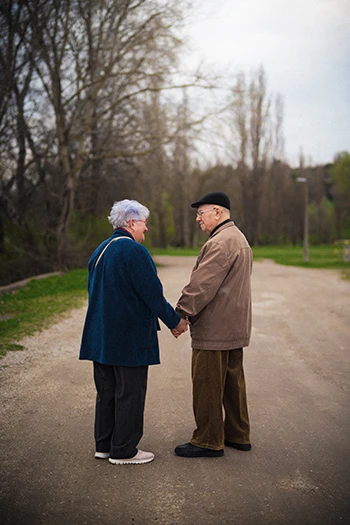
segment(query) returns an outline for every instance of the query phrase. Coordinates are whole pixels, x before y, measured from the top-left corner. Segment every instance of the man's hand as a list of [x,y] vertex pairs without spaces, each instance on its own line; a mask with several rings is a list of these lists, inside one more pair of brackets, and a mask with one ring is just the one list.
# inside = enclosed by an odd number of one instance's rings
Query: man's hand
[[171,330],[171,332],[175,338],[178,338],[179,336],[180,335],[188,330],[188,325],[191,323],[187,320],[189,319],[181,318],[180,322],[179,323],[175,328]]

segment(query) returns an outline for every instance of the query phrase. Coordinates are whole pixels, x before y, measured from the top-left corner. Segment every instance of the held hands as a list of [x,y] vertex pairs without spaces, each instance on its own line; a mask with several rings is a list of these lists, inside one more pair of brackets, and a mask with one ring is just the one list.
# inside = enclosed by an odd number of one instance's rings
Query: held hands
[[171,330],[171,332],[175,338],[178,338],[180,335],[188,330],[188,325],[191,323],[187,320],[189,319],[181,318],[180,322],[179,323],[176,327]]

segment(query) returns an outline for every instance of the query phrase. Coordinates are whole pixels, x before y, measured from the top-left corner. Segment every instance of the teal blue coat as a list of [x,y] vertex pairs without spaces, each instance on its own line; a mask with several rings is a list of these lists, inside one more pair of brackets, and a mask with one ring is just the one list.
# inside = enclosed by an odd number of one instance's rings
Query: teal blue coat
[[[88,286],[89,302],[83,331],[79,359],[90,360],[104,364],[130,367],[151,365],[160,363],[157,331],[159,327],[158,318],[170,329],[176,327],[180,320],[179,316],[163,296],[163,287],[157,275],[157,270],[149,252],[145,247],[135,241],[129,233],[122,229],[114,231],[113,235],[99,246],[91,256],[88,266]],[[112,239],[121,236],[125,237],[110,244],[96,264],[102,251]]]

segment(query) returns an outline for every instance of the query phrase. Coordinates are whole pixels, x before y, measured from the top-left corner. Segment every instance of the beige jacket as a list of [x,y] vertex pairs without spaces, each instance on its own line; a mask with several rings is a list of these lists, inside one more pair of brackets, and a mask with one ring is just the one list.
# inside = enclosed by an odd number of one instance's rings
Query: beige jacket
[[182,294],[177,304],[176,310],[184,317],[189,316],[191,323],[192,348],[201,350],[226,350],[244,347],[249,345],[252,321],[251,308],[251,287],[252,251],[245,237],[232,221],[218,228],[203,246],[200,252],[192,272],[189,284],[182,290]]

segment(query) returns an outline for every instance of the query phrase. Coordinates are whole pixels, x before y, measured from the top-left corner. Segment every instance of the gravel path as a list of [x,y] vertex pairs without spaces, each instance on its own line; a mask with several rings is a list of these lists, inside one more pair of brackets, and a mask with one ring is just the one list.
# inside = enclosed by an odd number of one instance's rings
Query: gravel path
[[[349,513],[350,464],[349,401],[350,283],[340,279],[338,272],[284,267],[267,261],[254,264],[253,281],[253,334],[251,346],[244,352],[252,430],[253,451],[247,454],[228,448],[223,458],[195,460],[175,457],[174,446],[189,440],[194,425],[191,407],[190,342],[188,333],[175,340],[163,325],[160,335],[162,366],[151,367],[145,417],[145,432],[141,447],[157,454],[154,463],[142,466],[114,466],[94,459],[93,424],[94,390],[90,363],[77,360],[85,307],[75,311],[50,328],[23,340],[24,351],[10,353],[0,361],[0,521],[2,525],[60,525],[83,524],[232,525],[292,525],[300,523],[310,525],[346,523]],[[162,265],[159,271],[168,300],[174,304],[188,278],[195,258],[156,257]]]

